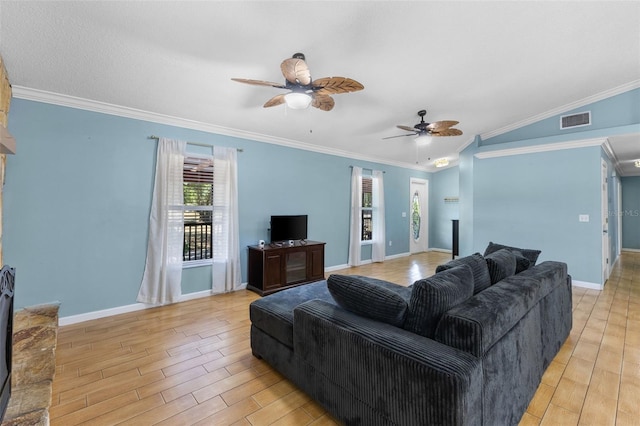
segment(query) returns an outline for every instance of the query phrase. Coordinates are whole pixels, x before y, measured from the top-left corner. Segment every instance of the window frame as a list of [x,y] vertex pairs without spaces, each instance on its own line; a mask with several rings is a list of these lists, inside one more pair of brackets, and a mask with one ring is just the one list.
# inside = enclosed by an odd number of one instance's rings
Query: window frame
[[[183,196],[183,201],[181,208],[183,215],[183,269],[211,265],[213,264],[213,217],[214,213],[213,198],[213,170],[214,156],[210,154],[203,154],[190,152],[185,154],[183,162],[183,192],[185,185],[196,182],[187,182],[185,179],[185,167],[188,159],[193,158],[193,159],[210,161],[212,170],[210,174],[211,178],[211,195],[210,200],[211,204],[207,205],[197,204],[198,205],[186,204]],[[211,222],[208,222],[211,230],[211,235],[208,243],[210,257],[190,260],[185,260],[185,254],[184,249],[186,245],[184,243],[186,237],[185,232],[187,224],[185,221],[185,214],[188,212],[197,212],[199,211],[209,211],[211,216]],[[209,183],[205,181],[204,183]]]
[[[371,245],[373,242],[373,219],[375,212],[375,203],[373,197],[373,176],[367,176],[362,176],[361,183],[361,196],[360,217],[361,221],[360,226],[360,245]],[[368,223],[370,228],[368,232],[370,239],[364,239],[366,222]],[[365,223],[365,214],[368,213],[371,215]],[[365,194],[370,194],[369,201],[368,203],[364,200],[368,199]],[[369,191],[364,191],[366,187]],[[365,206],[365,204],[370,204],[370,205]],[[368,183],[364,182],[368,180]]]

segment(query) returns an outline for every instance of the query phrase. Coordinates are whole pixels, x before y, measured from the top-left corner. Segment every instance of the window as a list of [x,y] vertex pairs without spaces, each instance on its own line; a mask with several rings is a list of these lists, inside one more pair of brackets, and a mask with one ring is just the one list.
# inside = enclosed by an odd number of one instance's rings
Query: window
[[362,198],[361,221],[361,241],[371,241],[373,233],[373,179],[370,177],[366,177],[362,176]]
[[212,258],[212,245],[213,183],[213,156],[196,156],[190,154],[184,158],[183,172],[184,226],[183,262],[207,260]]

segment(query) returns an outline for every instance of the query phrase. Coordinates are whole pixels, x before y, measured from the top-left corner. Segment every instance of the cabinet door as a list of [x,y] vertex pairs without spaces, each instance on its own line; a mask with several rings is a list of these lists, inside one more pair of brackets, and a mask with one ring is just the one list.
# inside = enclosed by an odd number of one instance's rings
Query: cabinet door
[[309,247],[308,254],[309,262],[308,280],[320,280],[324,279],[324,245],[320,245]]
[[291,284],[304,281],[307,279],[307,254],[305,249],[290,249],[286,255],[286,264],[285,268],[286,272],[286,284]]
[[281,287],[283,284],[283,276],[282,251],[271,251],[266,253],[265,252],[264,267],[264,291],[270,290]]

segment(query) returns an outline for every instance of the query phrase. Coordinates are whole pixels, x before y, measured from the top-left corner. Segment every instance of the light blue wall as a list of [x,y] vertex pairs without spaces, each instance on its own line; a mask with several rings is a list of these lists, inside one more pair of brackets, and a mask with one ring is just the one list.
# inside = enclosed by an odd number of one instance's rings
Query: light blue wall
[[[601,283],[601,245],[600,176],[601,159],[599,146],[579,149],[521,155],[477,160],[475,165],[474,208],[474,251],[483,252],[489,242],[542,250],[539,261],[554,260],[566,262],[574,279],[594,283]],[[589,215],[589,222],[578,222],[579,214]]]
[[445,202],[445,198],[459,197],[459,168],[456,166],[432,174],[431,182],[430,201],[429,208],[430,212],[429,225],[429,242],[430,248],[452,250],[452,219],[459,219],[459,203]]
[[631,177],[621,177],[622,188],[621,193],[622,211],[618,213],[622,216],[622,248],[627,249],[640,250],[640,176],[635,176]]
[[[386,237],[394,243],[386,248],[388,257],[409,252],[408,218],[401,218],[409,205],[409,182],[411,177],[430,179],[429,173],[324,154],[171,126],[18,99],[13,99],[9,118],[9,129],[19,143],[17,155],[8,156],[4,192],[4,225],[3,246],[5,263],[16,267],[16,308],[55,301],[61,301],[61,317],[134,304],[145,264],[149,214],[155,166],[156,142],[147,138],[151,135],[243,148],[244,152],[238,154],[240,243],[243,282],[246,282],[247,247],[262,239],[268,240],[268,222],[271,214],[309,214],[309,238],[326,242],[326,267],[347,264],[351,164],[385,171]],[[210,289],[210,267],[183,270],[183,294]]]

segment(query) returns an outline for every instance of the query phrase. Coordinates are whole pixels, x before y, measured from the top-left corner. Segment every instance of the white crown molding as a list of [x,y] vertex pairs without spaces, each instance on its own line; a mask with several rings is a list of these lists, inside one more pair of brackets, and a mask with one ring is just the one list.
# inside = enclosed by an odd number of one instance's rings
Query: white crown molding
[[597,146],[601,146],[608,143],[607,138],[594,138],[596,139],[591,139],[544,144],[498,150],[480,152],[473,155],[479,159],[483,159],[518,155],[544,152],[588,147]]
[[[480,135],[481,139],[485,140],[517,129],[537,122],[587,105],[635,89],[640,88],[640,80],[635,80],[628,83],[591,96],[575,102],[553,109],[529,118],[489,132]],[[465,149],[468,144],[464,147]]]
[[390,161],[378,158],[363,156],[357,153],[314,145],[298,141],[235,129],[208,123],[201,122],[107,103],[36,89],[20,86],[12,86],[13,97],[21,99],[45,103],[128,118],[217,134],[273,144],[325,154],[411,169],[428,172],[429,168],[408,163]]
[[610,139],[606,139],[604,143],[603,142],[602,147],[605,153],[609,158],[612,162],[614,168],[618,176],[622,176],[622,168],[620,164],[620,162],[615,153],[613,149],[609,140]]

